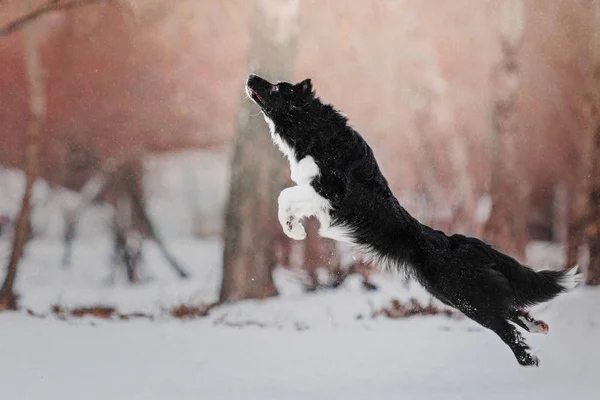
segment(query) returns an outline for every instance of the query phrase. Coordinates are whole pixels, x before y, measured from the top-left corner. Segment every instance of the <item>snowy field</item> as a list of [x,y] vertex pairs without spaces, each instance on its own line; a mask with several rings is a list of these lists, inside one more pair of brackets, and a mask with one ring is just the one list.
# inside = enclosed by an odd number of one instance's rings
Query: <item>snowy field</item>
[[[288,271],[276,270],[276,281],[282,296],[264,301],[251,301],[214,309],[209,317],[184,322],[168,316],[163,310],[181,303],[200,304],[215,300],[220,282],[220,241],[179,240],[170,246],[193,275],[190,281],[179,281],[150,244],[147,249],[145,283],[130,288],[110,267],[108,241],[77,242],[71,269],[60,267],[61,249],[59,242],[34,241],[28,249],[17,284],[23,306],[39,313],[47,312],[52,304],[71,305],[103,304],[118,307],[121,312],[141,311],[155,315],[155,320],[105,320],[88,318],[61,320],[51,315],[41,320],[23,313],[0,313],[0,399],[429,399],[594,399],[600,389],[597,371],[600,358],[600,291],[580,288],[535,311],[535,315],[550,323],[550,335],[525,335],[541,360],[541,367],[531,369],[520,367],[507,347],[495,335],[468,320],[434,316],[393,320],[382,317],[372,318],[371,312],[388,304],[393,297],[404,301],[414,296],[426,304],[430,299],[416,284],[406,285],[399,277],[379,276],[374,279],[381,289],[376,292],[363,292],[358,279],[348,279],[340,290],[303,294],[296,278]],[[550,248],[539,247],[532,252],[542,265],[555,259]],[[7,255],[7,243],[0,241],[0,255]]]

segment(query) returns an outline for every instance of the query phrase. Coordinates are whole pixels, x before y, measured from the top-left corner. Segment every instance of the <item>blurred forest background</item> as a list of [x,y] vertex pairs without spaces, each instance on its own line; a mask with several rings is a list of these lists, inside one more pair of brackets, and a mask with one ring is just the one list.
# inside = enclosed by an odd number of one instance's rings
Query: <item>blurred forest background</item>
[[[333,243],[317,238],[315,222],[310,220],[309,239],[293,244],[283,236],[276,217],[276,193],[289,184],[286,164],[270,143],[267,126],[242,91],[249,70],[273,80],[299,80],[310,77],[320,98],[342,110],[373,148],[382,169],[402,204],[421,221],[443,230],[480,236],[523,261],[527,244],[533,240],[562,243],[562,256],[554,260],[557,269],[580,262],[587,268],[587,283],[600,285],[600,96],[600,2],[596,0],[455,0],[451,1],[387,0],[364,2],[301,0],[144,1],[140,0],[0,0],[0,239],[11,243],[3,259],[0,309],[17,309],[19,262],[29,240],[59,240],[64,248],[63,265],[70,265],[70,248],[85,239],[108,235],[114,245],[114,258],[130,282],[139,282],[144,240],[153,240],[181,279],[190,275],[168,243],[183,237],[223,237],[223,276],[219,302],[276,295],[271,273],[276,264],[302,271],[307,291],[338,285],[348,274],[361,273],[366,288],[377,288],[368,280],[372,267]],[[325,283],[316,275],[321,267],[330,274]]]

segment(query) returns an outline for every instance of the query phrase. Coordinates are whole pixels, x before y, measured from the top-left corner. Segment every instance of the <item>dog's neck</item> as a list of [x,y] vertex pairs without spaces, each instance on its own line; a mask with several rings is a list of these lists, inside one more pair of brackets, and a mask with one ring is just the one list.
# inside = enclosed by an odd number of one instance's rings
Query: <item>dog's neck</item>
[[292,147],[285,141],[277,131],[274,123],[270,118],[263,114],[270,131],[271,137],[274,143],[289,161],[292,181],[299,185],[310,183],[320,173],[319,169],[312,156],[306,156],[301,160],[297,160],[296,153]]

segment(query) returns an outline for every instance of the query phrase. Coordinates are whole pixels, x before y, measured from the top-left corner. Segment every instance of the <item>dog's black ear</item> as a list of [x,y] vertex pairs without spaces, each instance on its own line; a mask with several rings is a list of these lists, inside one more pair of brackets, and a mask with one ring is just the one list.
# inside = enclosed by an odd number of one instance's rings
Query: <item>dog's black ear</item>
[[301,89],[303,93],[311,93],[312,91],[312,84],[311,79],[305,79],[305,80],[299,83],[298,85]]

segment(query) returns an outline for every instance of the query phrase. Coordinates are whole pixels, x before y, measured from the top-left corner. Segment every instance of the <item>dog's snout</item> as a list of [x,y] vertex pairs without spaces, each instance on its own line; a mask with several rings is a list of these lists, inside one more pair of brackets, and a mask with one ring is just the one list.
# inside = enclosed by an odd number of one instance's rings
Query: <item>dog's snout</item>
[[256,89],[259,89],[264,90],[272,85],[271,83],[257,75],[253,74],[249,74],[247,81],[247,85],[252,87]]
[[247,87],[251,86],[252,82],[255,81],[256,77],[256,75],[252,74],[250,74],[247,79],[246,84]]

